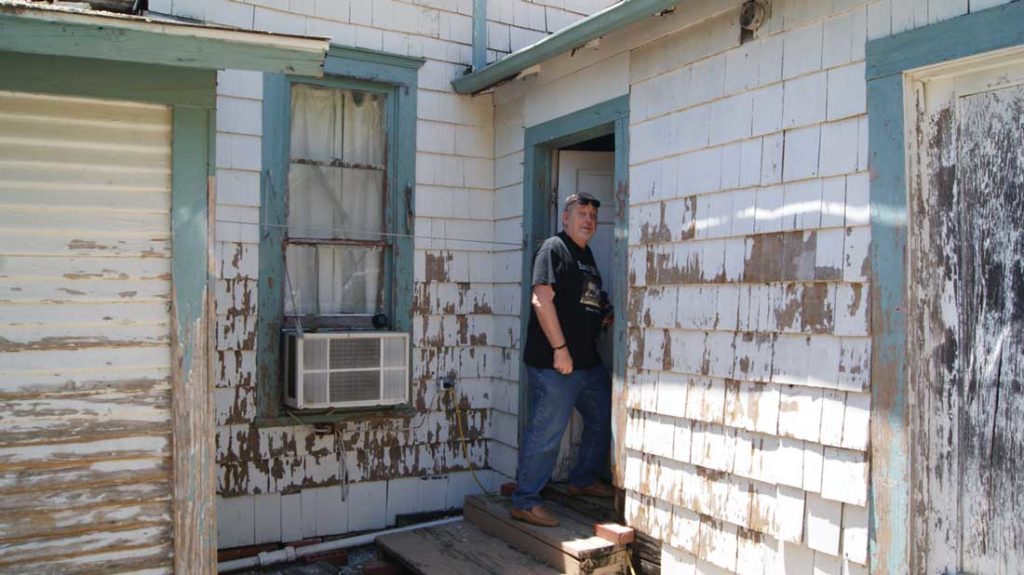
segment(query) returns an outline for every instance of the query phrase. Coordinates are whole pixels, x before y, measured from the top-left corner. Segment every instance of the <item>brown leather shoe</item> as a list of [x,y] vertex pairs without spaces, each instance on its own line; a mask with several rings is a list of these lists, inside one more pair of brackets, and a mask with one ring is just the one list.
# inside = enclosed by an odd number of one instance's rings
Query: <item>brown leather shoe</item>
[[514,519],[535,525],[545,527],[551,527],[558,526],[560,522],[548,511],[541,505],[537,505],[527,510],[518,509],[514,507],[510,508],[510,514]]
[[610,485],[600,482],[595,482],[594,484],[584,487],[580,487],[570,484],[568,489],[569,495],[578,496],[582,495],[603,498],[610,498],[614,496],[614,488]]

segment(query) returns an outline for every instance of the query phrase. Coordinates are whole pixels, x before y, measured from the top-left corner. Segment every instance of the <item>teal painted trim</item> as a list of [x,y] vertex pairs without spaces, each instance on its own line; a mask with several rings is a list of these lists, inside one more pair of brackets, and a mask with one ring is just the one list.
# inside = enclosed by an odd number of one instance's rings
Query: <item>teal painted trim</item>
[[624,117],[628,117],[629,109],[629,98],[627,94],[572,113],[567,115],[526,129],[525,142],[527,147],[541,145],[552,148],[564,147],[613,132],[609,125]]
[[337,45],[331,45],[326,56],[333,59],[355,62],[363,62],[382,65],[392,68],[406,68],[416,71],[427,61],[423,58],[406,56],[363,48]]
[[[615,145],[614,189],[617,213],[614,231],[613,250],[613,269],[612,282],[613,290],[612,301],[615,311],[615,319],[612,326],[613,344],[613,391],[625,389],[628,351],[628,313],[629,289],[628,270],[629,206],[629,133],[628,96],[625,96],[626,113],[616,120],[614,133]],[[626,412],[621,407],[613,412],[611,429],[613,453],[616,445],[623,445],[617,429],[625,429],[624,425],[616,425],[616,418],[625,418]],[[616,464],[622,459],[615,459]]]
[[291,87],[295,82],[363,90],[387,95],[388,175],[385,219],[391,232],[399,235],[392,240],[388,264],[385,268],[385,284],[391,286],[384,303],[394,331],[411,331],[414,284],[414,230],[417,82],[417,69],[422,60],[346,48],[334,48],[328,57],[324,69],[330,74],[318,79],[273,75],[264,76],[261,199],[261,221],[264,225],[260,236],[257,338],[257,415],[265,422],[277,421],[283,414],[281,395],[280,337],[284,311],[285,267],[284,262],[285,226],[287,222],[287,182],[290,134]]
[[407,92],[415,92],[419,69],[426,61],[422,59],[406,57],[368,50],[337,46],[332,46],[324,65],[324,73],[326,77],[339,77],[400,86]]
[[654,15],[679,3],[679,0],[624,0],[619,3],[574,23],[559,31],[542,39],[534,44],[517,51],[490,65],[452,81],[455,92],[462,94],[479,92],[528,68],[644,18]]
[[58,94],[70,96],[126,100],[157,104],[211,107],[215,105],[216,71],[96,60],[92,59],[46,56],[0,51],[0,90]]
[[[239,69],[313,76],[321,75],[327,42],[313,39],[302,40],[303,49],[269,45],[270,35],[257,33],[211,29],[191,24],[187,25],[163,22],[151,23],[115,18],[94,17],[87,21],[64,19],[57,21],[46,19],[53,17],[32,14],[33,10],[22,10],[19,15],[0,12],[0,50],[47,55],[85,57],[107,60],[206,69]],[[163,32],[168,27],[176,27],[177,33]]]
[[190,381],[187,370],[193,365],[193,354],[206,343],[191,339],[195,334],[195,325],[203,319],[206,290],[209,284],[207,261],[208,219],[207,188],[209,149],[207,115],[208,109],[177,106],[173,109],[172,174],[172,199],[171,218],[172,240],[172,289],[176,323],[173,327],[180,338],[184,379],[192,384],[206,383]]
[[925,66],[941,63],[972,55],[1024,44],[1024,2],[1013,2],[869,42],[866,49],[866,77],[870,80]]
[[921,568],[911,564],[910,515],[911,468],[909,439],[910,425],[906,355],[907,225],[908,221],[903,74],[907,71],[992,51],[1024,45],[1024,2],[1014,2],[869,42],[866,48],[867,103],[869,128],[870,194],[872,243],[871,254],[872,312],[872,459],[869,499],[869,534],[871,561],[876,573],[902,574]]
[[389,140],[395,149],[389,157],[390,171],[389,217],[394,232],[401,235],[393,240],[392,247],[393,264],[390,269],[394,274],[392,282],[392,322],[394,329],[412,333],[412,311],[414,296],[414,268],[415,202],[417,126],[417,84],[414,78],[407,83],[395,86],[395,106],[391,112],[393,119]]
[[487,50],[488,44],[487,21],[487,0],[474,0],[473,11],[473,35],[472,39],[473,55],[473,71],[477,71],[487,66]]
[[[212,110],[204,107],[174,106],[172,114],[172,190],[171,198],[172,264],[172,325],[174,390],[175,396],[207,397],[209,401],[189,402],[184,406],[176,404],[175,442],[174,455],[176,471],[174,481],[176,520],[189,517],[192,531],[184,533],[175,532],[176,568],[193,567],[185,562],[197,560],[180,552],[185,548],[210,550],[212,562],[217,547],[214,490],[216,473],[212,435],[214,431],[213,409],[208,368],[212,327],[209,323],[212,285],[209,262],[209,179],[214,151]],[[190,413],[185,422],[181,420],[181,406]],[[209,410],[205,415],[196,410]]]
[[[871,229],[871,278],[875,300],[872,307],[872,424],[875,429],[884,431],[887,442],[873,442],[869,506],[869,534],[871,562],[882,573],[906,573],[909,559],[909,517],[910,475],[906,366],[906,280],[907,202],[903,106],[903,79],[899,74],[869,82],[867,88],[870,151],[869,160],[873,177],[870,187]],[[883,550],[879,541],[885,541]]]
[[[609,134],[615,134],[616,149],[615,168],[616,197],[619,198],[619,190],[627,191],[618,207],[628,219],[628,131],[629,97],[624,95],[526,129],[524,137],[524,189],[522,279],[521,293],[520,360],[524,349],[532,295],[532,263],[534,251],[551,233],[550,225],[558,208],[553,204],[552,153],[560,148]],[[519,401],[519,434],[520,440],[531,409],[529,402],[524,370],[520,370]],[[614,240],[613,261],[617,265],[620,251],[625,254],[628,235],[617,227]],[[625,355],[620,356],[617,348],[613,363],[613,377],[625,377]],[[615,295],[613,303],[620,315],[626,310],[625,291]],[[625,338],[625,323],[620,321],[615,324],[615,342]],[[617,277],[613,275],[613,285],[617,285]],[[629,224],[627,219],[620,223]]]
[[257,415],[273,418],[279,414],[282,401],[280,363],[280,346],[281,324],[284,311],[285,268],[284,263],[284,247],[287,201],[286,193],[289,148],[290,84],[289,78],[279,74],[266,74],[264,78],[263,100],[260,229],[257,334]]

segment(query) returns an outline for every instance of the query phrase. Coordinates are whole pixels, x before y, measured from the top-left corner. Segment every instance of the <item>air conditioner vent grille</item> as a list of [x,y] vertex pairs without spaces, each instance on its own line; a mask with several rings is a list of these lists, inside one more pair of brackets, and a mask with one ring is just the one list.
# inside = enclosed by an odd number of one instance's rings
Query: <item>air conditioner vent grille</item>
[[404,340],[396,338],[387,339],[382,342],[383,354],[383,360],[381,364],[384,368],[405,368],[407,347]]
[[289,368],[285,390],[285,404],[301,409],[311,409],[337,407],[370,407],[402,404],[409,402],[409,334],[401,332],[346,332],[336,333],[285,334],[286,342],[283,349],[286,354],[285,365]]
[[330,369],[339,369],[380,368],[381,345],[379,340],[373,339],[336,339],[330,341]]
[[307,372],[303,378],[303,389],[305,401],[309,403],[325,403],[329,401],[327,391],[328,372]]
[[303,339],[303,361],[305,370],[324,370],[328,368],[328,352],[330,340],[322,339]]
[[330,396],[329,401],[333,403],[342,402],[376,400],[380,395],[380,371],[353,371],[351,372],[330,372]]

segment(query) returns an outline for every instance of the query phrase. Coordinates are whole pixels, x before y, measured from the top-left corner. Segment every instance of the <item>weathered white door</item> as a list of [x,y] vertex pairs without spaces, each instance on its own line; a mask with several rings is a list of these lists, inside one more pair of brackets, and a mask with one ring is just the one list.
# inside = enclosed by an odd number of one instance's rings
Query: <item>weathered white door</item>
[[978,58],[918,74],[908,92],[909,141],[913,141],[910,176],[908,363],[911,388],[913,560],[914,572],[1014,573],[1024,561],[1024,414],[1024,110],[1024,54],[1018,53]]
[[0,92],[0,571],[105,572],[136,570],[170,571],[172,567],[171,332],[169,308],[171,297],[171,112],[168,107],[124,102]]
[[[561,214],[565,199],[569,194],[585,192],[589,193],[601,201],[602,207],[599,211],[598,229],[589,243],[603,280],[603,288],[611,299],[612,289],[611,274],[613,258],[614,223],[614,152],[560,151],[558,155],[558,172],[557,176],[558,206],[553,232],[561,229]],[[582,421],[578,413],[574,413],[573,418],[563,438],[560,453],[552,479],[559,482],[568,480],[569,473],[574,463],[582,431]],[[612,370],[612,333],[610,329],[599,338],[598,347],[606,367]]]

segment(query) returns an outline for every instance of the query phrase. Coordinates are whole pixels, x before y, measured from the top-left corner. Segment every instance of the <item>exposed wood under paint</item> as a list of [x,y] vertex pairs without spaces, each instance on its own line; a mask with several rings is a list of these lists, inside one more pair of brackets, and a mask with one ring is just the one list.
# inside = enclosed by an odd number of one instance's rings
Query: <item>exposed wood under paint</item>
[[215,422],[210,380],[213,343],[213,315],[212,272],[213,226],[211,206],[215,200],[212,172],[212,128],[215,124],[213,112],[207,109],[177,107],[174,112],[174,168],[172,238],[174,254],[189,254],[173,259],[171,320],[172,332],[172,413],[174,446],[173,453],[173,531],[175,571],[213,572],[216,567],[216,518],[214,501],[216,476],[214,432]]
[[[0,304],[4,337],[0,339],[3,445],[0,449],[1,570],[23,571],[45,562],[48,571],[124,568],[165,568],[170,566],[171,499],[170,466],[171,441],[170,328],[168,309],[171,288],[168,243],[170,223],[171,115],[165,106],[0,92],[0,149],[6,150],[0,176],[4,207],[0,221]],[[129,198],[117,210],[99,209],[118,195]],[[106,145],[119,139],[133,144],[134,150]],[[52,130],[68,119],[69,131]]]
[[[914,506],[913,561],[917,568],[932,571],[999,572],[1009,570],[1024,557],[1019,517],[1024,505],[1018,458],[1024,450],[1024,404],[1021,400],[1024,381],[1024,361],[1018,352],[1024,345],[1024,269],[1019,256],[1024,245],[1019,223],[1024,216],[1024,163],[1019,147],[1024,138],[1024,90],[1018,86],[944,98],[941,81],[914,92],[917,111],[916,149],[910,239],[911,259],[910,278],[913,300],[908,328],[910,380],[916,382],[911,420],[915,437],[912,463],[916,471],[912,500]],[[969,77],[958,82],[958,90],[969,85]],[[1023,69],[1002,72],[1008,78]]]

